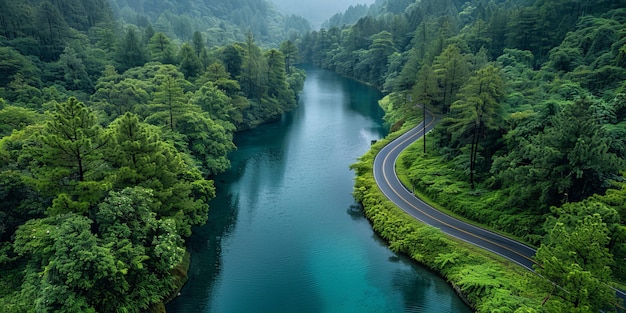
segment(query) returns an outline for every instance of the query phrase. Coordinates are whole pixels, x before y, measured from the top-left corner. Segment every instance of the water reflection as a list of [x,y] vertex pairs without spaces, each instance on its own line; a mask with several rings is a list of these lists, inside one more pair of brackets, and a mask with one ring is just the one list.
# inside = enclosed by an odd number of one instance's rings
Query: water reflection
[[[352,195],[354,173],[348,167],[369,149],[371,140],[382,138],[385,134],[377,101],[380,95],[376,91],[323,70],[308,68],[305,88],[298,108],[278,122],[240,134],[235,138],[239,149],[231,155],[232,169],[217,178],[218,197],[212,201],[208,225],[195,229],[189,245],[193,257],[189,283],[183,288],[182,295],[167,306],[168,312],[217,312],[222,313],[237,312],[407,312],[420,307],[434,309],[428,312],[470,312],[444,281],[389,249],[384,241],[374,233],[360,206],[354,202]],[[429,297],[434,301],[462,303],[459,307],[444,307],[428,302]],[[443,299],[436,298],[438,288],[444,293]]]

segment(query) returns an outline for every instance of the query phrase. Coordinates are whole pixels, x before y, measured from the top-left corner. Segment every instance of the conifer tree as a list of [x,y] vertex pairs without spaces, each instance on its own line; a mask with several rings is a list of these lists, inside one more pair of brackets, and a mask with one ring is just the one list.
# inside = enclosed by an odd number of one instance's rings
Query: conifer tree
[[148,53],[152,61],[156,61],[165,64],[174,64],[177,62],[176,58],[176,54],[175,47],[169,38],[165,34],[161,32],[156,32],[150,39],[148,43]]
[[32,168],[44,190],[51,193],[62,192],[68,192],[73,195],[80,193],[89,193],[84,184],[80,192],[75,189],[81,183],[95,180],[101,176],[102,150],[107,143],[107,139],[102,129],[96,122],[95,115],[81,102],[72,97],[67,102],[55,104],[55,111],[49,114],[49,119],[45,124],[40,138],[42,145],[40,149],[38,158],[44,167],[36,167]]
[[125,36],[120,43],[117,52],[117,56],[116,60],[120,65],[120,69],[123,71],[133,67],[142,66],[146,61],[146,55],[144,47],[139,37],[134,29],[130,28],[126,32]]
[[242,87],[242,91],[250,98],[260,100],[263,94],[264,80],[263,70],[265,67],[264,60],[259,47],[255,44],[253,35],[249,31],[244,46],[244,55],[241,67],[241,72],[238,79]]
[[202,64],[198,56],[195,52],[192,46],[185,42],[181,47],[179,52],[179,56],[180,64],[179,66],[180,70],[185,76],[188,79],[196,77],[201,74],[202,70]]
[[439,86],[440,93],[436,101],[442,106],[442,113],[448,113],[450,106],[456,99],[456,94],[466,80],[469,73],[468,67],[468,63],[465,59],[460,50],[456,45],[450,45],[437,57],[436,57],[432,67],[434,72],[437,77]]
[[154,94],[153,104],[148,108],[153,114],[147,118],[150,121],[161,121],[159,123],[166,125],[169,130],[173,132],[176,131],[176,123],[181,114],[185,112],[186,108],[187,99],[182,88],[183,80],[182,78],[176,78],[169,75],[164,75],[160,74],[155,76],[155,80],[159,82],[157,89]]
[[37,34],[40,44],[40,55],[42,60],[49,61],[56,60],[63,50],[65,40],[69,34],[69,27],[60,12],[58,8],[48,1],[43,1],[37,10],[36,16]]
[[70,47],[66,47],[60,57],[60,62],[64,69],[64,76],[68,89],[75,90],[82,90],[89,91],[92,87],[91,79],[90,79],[82,60],[78,56],[75,50]]
[[292,41],[288,40],[287,41],[283,41],[280,46],[280,52],[284,55],[285,71],[288,76],[291,72],[291,68],[298,59],[299,55],[298,49]]
[[267,60],[267,92],[268,96],[277,100],[278,101],[278,105],[282,107],[282,110],[287,110],[296,106],[295,97],[286,80],[286,76],[284,60],[284,56],[277,50],[273,49],[268,51],[265,56]]
[[462,88],[459,94],[459,99],[451,106],[451,115],[447,122],[448,128],[452,135],[452,143],[456,146],[461,147],[467,144],[466,139],[471,138],[470,144],[469,168],[471,188],[475,187],[475,176],[480,140],[488,136],[487,132],[495,130],[502,126],[502,106],[501,102],[504,98],[504,85],[499,73],[498,69],[492,66],[488,66],[480,70],[473,76],[468,81]]

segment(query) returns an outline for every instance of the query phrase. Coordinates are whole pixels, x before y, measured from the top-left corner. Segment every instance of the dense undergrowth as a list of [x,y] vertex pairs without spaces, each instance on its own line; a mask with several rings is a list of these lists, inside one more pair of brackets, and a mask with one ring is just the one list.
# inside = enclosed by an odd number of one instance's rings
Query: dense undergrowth
[[462,293],[471,306],[478,312],[539,312],[542,300],[546,295],[531,287],[541,278],[536,275],[523,269],[515,264],[500,257],[481,250],[468,244],[446,236],[436,228],[420,223],[402,211],[383,195],[375,183],[372,170],[373,161],[379,150],[393,138],[398,136],[402,131],[391,134],[388,138],[373,145],[371,150],[359,159],[352,167],[357,173],[354,196],[363,206],[366,217],[370,220],[373,228],[381,237],[387,240],[392,250],[403,253],[441,275]]

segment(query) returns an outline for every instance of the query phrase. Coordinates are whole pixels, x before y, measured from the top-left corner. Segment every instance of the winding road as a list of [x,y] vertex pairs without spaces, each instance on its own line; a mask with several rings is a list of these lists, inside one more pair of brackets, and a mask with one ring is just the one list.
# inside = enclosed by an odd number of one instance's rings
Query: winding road
[[396,161],[401,152],[424,135],[424,122],[426,132],[430,131],[434,126],[436,119],[433,115],[427,115],[425,121],[385,146],[377,155],[374,162],[374,177],[379,187],[384,194],[401,209],[422,222],[438,228],[449,235],[470,243],[502,256],[532,271],[534,262],[533,257],[536,251],[532,248],[523,244],[482,228],[471,225],[443,213],[424,202],[418,198],[400,182],[395,170]]
[[[395,165],[400,153],[417,140],[433,128],[437,121],[436,117],[429,114],[422,123],[402,135],[385,146],[377,155],[374,162],[374,177],[379,187],[386,197],[407,213],[422,222],[438,228],[446,234],[470,243],[499,255],[529,270],[534,272],[533,266],[536,262],[533,257],[537,251],[526,245],[482,228],[469,224],[441,212],[418,198],[402,184],[395,171]],[[619,298],[626,302],[626,295],[623,291],[613,288]]]

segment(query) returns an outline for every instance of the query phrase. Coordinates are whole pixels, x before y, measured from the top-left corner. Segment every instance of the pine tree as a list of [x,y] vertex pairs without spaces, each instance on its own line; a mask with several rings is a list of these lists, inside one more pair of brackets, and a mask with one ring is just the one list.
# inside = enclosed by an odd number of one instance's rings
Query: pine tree
[[291,68],[298,59],[299,56],[298,49],[292,41],[288,40],[283,42],[282,42],[280,46],[280,52],[284,55],[285,69],[287,75],[291,74]]
[[146,61],[146,56],[143,44],[133,28],[128,29],[124,38],[121,42],[118,48],[117,52],[117,56],[116,60],[121,65],[119,66],[120,70],[124,71],[130,68],[139,66],[143,65]]
[[36,27],[37,34],[40,44],[40,56],[42,60],[51,61],[56,60],[63,50],[65,40],[69,35],[69,27],[59,11],[55,6],[48,1],[43,1],[37,10],[36,19],[37,29]]
[[154,94],[154,103],[147,109],[153,113],[147,119],[147,120],[156,122],[158,124],[165,124],[170,131],[175,132],[176,130],[176,123],[181,114],[185,113],[187,101],[186,96],[182,87],[183,82],[183,78],[176,78],[170,75],[158,74],[154,79],[159,82],[157,89]]
[[201,55],[204,50],[206,50],[205,43],[202,35],[199,31],[195,31],[193,35],[192,41],[192,45],[193,49],[195,52],[197,57],[200,58]]
[[[95,114],[88,109],[84,104],[72,97],[63,103],[55,103],[55,110],[49,114],[49,119],[44,125],[42,134],[39,138],[41,146],[35,150],[37,160],[41,165],[34,165],[31,169],[36,179],[35,183],[45,194],[60,195],[60,204],[67,204],[71,201],[78,201],[71,210],[81,211],[96,203],[100,199],[107,187],[96,182],[102,177],[104,169],[104,162],[102,152],[108,140],[102,129],[96,122]],[[65,209],[54,205],[51,212],[58,213],[63,213]]]
[[173,64],[177,63],[176,56],[176,48],[169,38],[165,34],[161,32],[156,32],[150,39],[148,43],[148,53],[151,60],[159,62],[165,64]]
[[238,78],[242,87],[242,91],[250,98],[261,100],[264,90],[263,89],[264,83],[263,81],[266,76],[262,75],[265,66],[263,57],[260,48],[255,44],[253,35],[249,31],[244,47],[244,55],[240,74]]
[[180,49],[179,56],[180,64],[179,66],[180,70],[185,76],[188,79],[196,77],[201,74],[202,70],[202,64],[200,60],[194,51],[193,47],[187,43],[184,43]]
[[456,99],[456,94],[466,80],[469,73],[469,65],[465,58],[461,53],[459,48],[455,45],[450,45],[437,57],[436,57],[432,67],[438,81],[440,93],[436,100],[441,107],[444,114],[448,113],[450,106]]
[[267,65],[267,92],[268,96],[277,100],[283,111],[286,111],[296,106],[295,97],[292,91],[286,81],[286,76],[284,60],[284,56],[278,50],[272,49],[266,53]]
[[498,69],[492,66],[488,66],[480,70],[473,76],[472,75],[468,81],[462,88],[459,94],[459,99],[451,106],[451,115],[448,119],[449,131],[451,132],[453,144],[461,147],[467,144],[466,139],[471,138],[470,144],[469,168],[471,188],[475,187],[475,176],[480,140],[488,136],[487,132],[500,128],[503,120],[502,113],[502,106],[501,102],[504,98],[504,85]]
[[75,50],[70,47],[66,47],[63,53],[60,57],[60,62],[65,70],[64,72],[64,76],[68,89],[75,90],[83,90],[88,91],[92,88],[92,84],[88,74],[82,60],[78,56]]

